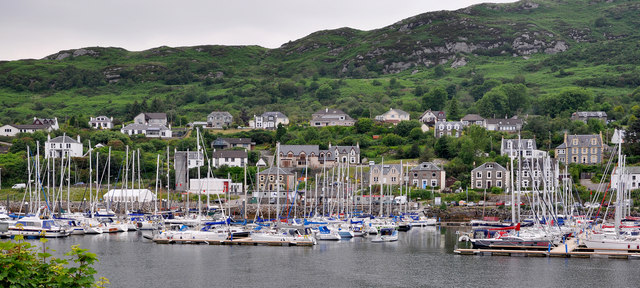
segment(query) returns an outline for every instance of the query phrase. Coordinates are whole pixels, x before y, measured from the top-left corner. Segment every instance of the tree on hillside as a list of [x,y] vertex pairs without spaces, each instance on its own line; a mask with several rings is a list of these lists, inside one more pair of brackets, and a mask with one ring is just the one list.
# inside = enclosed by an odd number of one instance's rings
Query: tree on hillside
[[447,108],[447,120],[458,120],[462,117],[460,117],[460,112],[459,103],[456,97],[453,97],[449,102],[449,104]]
[[437,87],[433,89],[428,93],[424,94],[423,99],[423,109],[430,109],[435,111],[442,110],[448,98],[448,94],[445,89],[446,88],[441,87]]
[[322,84],[318,89],[315,94],[316,94],[317,99],[322,101],[323,100],[327,100],[331,98],[333,93],[333,89],[330,85],[326,84]]
[[592,103],[593,96],[591,92],[582,88],[568,88],[557,94],[548,95],[539,99],[538,106],[542,109],[541,113],[554,117],[566,111],[576,111],[582,109],[588,109],[589,103]]
[[360,134],[368,133],[371,129],[373,126],[373,120],[372,120],[369,118],[359,118],[355,124],[356,132]]
[[476,104],[480,115],[486,118],[497,117],[499,118],[507,114],[507,96],[502,89],[495,88],[485,94]]
[[527,89],[525,85],[521,84],[505,84],[498,87],[503,91],[507,97],[507,101],[508,115],[512,116],[517,114],[528,107],[529,102],[528,100]]
[[395,130],[395,132],[399,135],[403,137],[407,137],[411,131],[415,128],[419,128],[421,126],[420,122],[416,121],[417,120],[413,120],[411,121],[402,121],[396,125]]

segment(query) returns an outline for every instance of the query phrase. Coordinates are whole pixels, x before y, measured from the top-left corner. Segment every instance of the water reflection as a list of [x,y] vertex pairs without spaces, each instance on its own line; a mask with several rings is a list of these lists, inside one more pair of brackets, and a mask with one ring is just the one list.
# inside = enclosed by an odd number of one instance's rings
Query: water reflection
[[[203,245],[159,245],[144,239],[141,232],[77,236],[60,239],[51,239],[47,245],[59,256],[70,250],[70,246],[76,244],[97,254],[100,261],[96,266],[99,275],[109,278],[113,287],[215,287],[222,286],[245,287],[271,287],[276,286],[299,287],[376,287],[383,286],[406,287],[469,287],[494,286],[498,283],[513,283],[517,286],[548,287],[561,287],[572,286],[578,283],[588,283],[594,286],[636,287],[640,277],[637,272],[637,262],[627,260],[540,258],[484,256],[460,256],[452,253],[457,239],[456,228],[424,227],[400,233],[398,242],[372,243],[370,239],[360,238],[344,241],[327,242],[321,241],[315,247],[225,246]],[[40,245],[36,240],[28,240],[35,245]]]

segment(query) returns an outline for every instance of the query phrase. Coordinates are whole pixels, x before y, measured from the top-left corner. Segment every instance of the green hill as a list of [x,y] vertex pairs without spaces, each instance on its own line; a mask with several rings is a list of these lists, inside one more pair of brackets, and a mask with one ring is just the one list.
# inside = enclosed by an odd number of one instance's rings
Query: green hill
[[[43,59],[0,62],[0,123],[26,123],[35,116],[68,119],[72,116],[85,117],[104,114],[125,122],[140,111],[167,112],[174,126],[190,121],[200,121],[213,110],[229,110],[239,125],[243,125],[254,114],[270,110],[282,111],[296,122],[306,121],[313,112],[327,106],[343,109],[353,117],[372,117],[394,107],[409,111],[414,118],[426,109],[453,109],[451,117],[476,112],[489,116],[536,114],[565,117],[577,109],[603,110],[624,125],[632,106],[640,102],[640,92],[632,93],[640,84],[637,68],[640,61],[640,1],[533,0],[507,4],[482,4],[459,10],[424,13],[372,31],[361,31],[348,28],[320,31],[272,50],[256,46],[225,46],[163,47],[137,52],[116,48],[92,47],[58,52]],[[522,84],[526,86],[523,100],[501,107],[498,102],[508,102],[514,95],[495,91],[506,84]],[[564,101],[567,89],[585,101]],[[447,98],[438,98],[438,92],[445,90]]]

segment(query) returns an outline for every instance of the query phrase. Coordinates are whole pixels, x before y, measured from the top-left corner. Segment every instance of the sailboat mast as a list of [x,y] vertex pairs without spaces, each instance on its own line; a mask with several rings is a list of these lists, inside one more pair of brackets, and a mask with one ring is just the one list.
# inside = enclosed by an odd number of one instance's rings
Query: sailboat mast
[[154,215],[157,215],[158,209],[157,205],[158,197],[158,188],[159,174],[160,160],[160,156],[158,153],[157,157],[156,174],[155,192],[154,211]]
[[89,140],[89,179],[88,183],[89,187],[89,195],[90,197],[89,202],[91,217],[93,217],[94,213],[92,202],[93,192],[92,166],[92,150],[91,143]]

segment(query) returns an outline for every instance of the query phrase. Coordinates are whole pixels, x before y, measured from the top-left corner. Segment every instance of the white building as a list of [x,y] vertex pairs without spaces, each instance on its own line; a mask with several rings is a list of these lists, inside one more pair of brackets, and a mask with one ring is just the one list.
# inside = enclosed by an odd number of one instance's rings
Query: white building
[[249,121],[249,127],[256,129],[260,129],[275,130],[279,124],[285,125],[289,125],[289,118],[281,112],[266,112],[261,115],[254,115],[254,120]]
[[89,126],[94,129],[112,129],[113,127],[113,117],[102,116],[98,116],[96,117],[91,117],[89,122]]
[[[635,190],[640,189],[640,166],[626,166],[622,175],[622,182],[627,187],[621,187],[627,190]],[[617,189],[618,185],[619,176],[618,175],[620,170],[616,169],[611,177],[611,189]]]
[[153,138],[168,138],[172,137],[171,126],[167,127],[163,125],[153,124],[149,124],[149,125],[133,123],[121,128],[121,133],[129,135],[135,135],[142,134],[146,137]]
[[83,146],[80,140],[80,136],[78,135],[76,140],[67,136],[60,136],[53,139],[52,140],[48,134],[48,139],[45,143],[45,158],[65,158],[68,154],[72,157],[79,157],[83,156]]
[[222,166],[237,167],[244,167],[248,160],[248,154],[246,150],[220,150],[218,151],[213,151],[212,156],[213,166],[217,168]]
[[206,178],[200,179],[190,179],[189,190],[190,193],[205,194],[221,194],[229,192],[232,186],[232,182],[228,179]]
[[0,127],[0,136],[8,136],[13,137],[20,133],[33,133],[36,131],[41,130],[47,132],[52,132],[53,130],[51,126],[45,125],[30,125],[8,124]]
[[375,120],[388,123],[392,123],[396,124],[402,121],[409,121],[410,119],[410,115],[409,113],[399,109],[396,109],[390,108],[390,110],[382,114],[375,117]]

